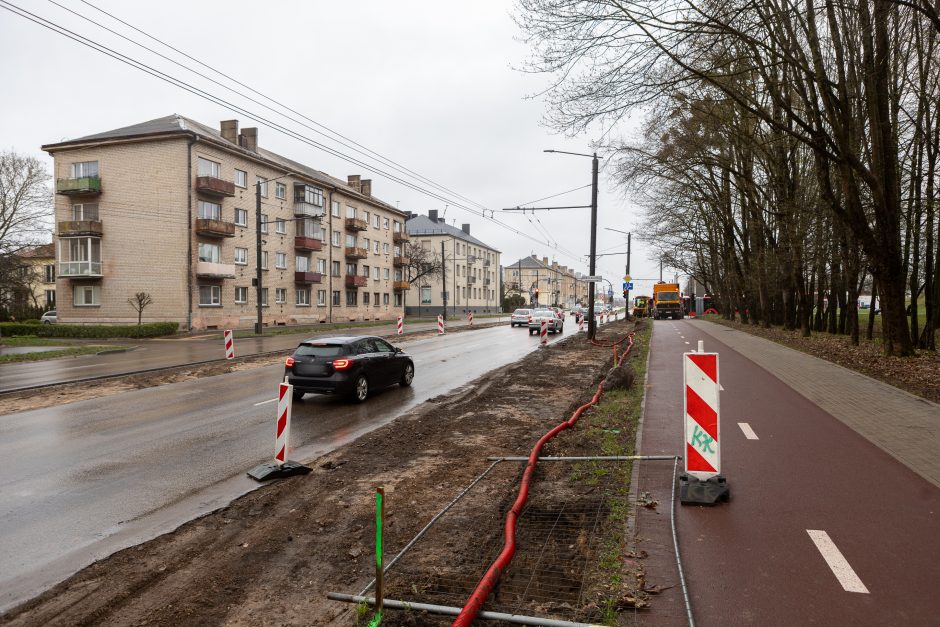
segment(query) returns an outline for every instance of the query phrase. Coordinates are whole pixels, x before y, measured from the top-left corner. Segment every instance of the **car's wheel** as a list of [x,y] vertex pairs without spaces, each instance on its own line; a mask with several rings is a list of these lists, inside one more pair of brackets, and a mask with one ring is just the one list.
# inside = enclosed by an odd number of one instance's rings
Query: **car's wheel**
[[44,320],[43,323],[44,324],[50,324],[52,323],[48,320]]
[[298,401],[302,400],[305,394],[305,392],[301,391],[295,389],[293,392],[293,400]]
[[368,395],[369,388],[367,378],[363,375],[359,375],[356,380],[352,398],[357,402],[364,402]]
[[405,366],[399,385],[402,387],[407,387],[411,385],[414,377],[414,368],[412,364],[408,362]]

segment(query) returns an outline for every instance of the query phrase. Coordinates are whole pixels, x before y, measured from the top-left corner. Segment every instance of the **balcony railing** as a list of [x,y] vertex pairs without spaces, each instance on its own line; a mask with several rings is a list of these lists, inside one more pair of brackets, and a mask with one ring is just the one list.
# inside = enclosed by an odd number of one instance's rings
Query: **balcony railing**
[[196,178],[196,191],[209,195],[227,197],[235,196],[235,187],[234,182],[211,176],[201,176]]
[[102,262],[98,261],[68,261],[58,263],[58,276],[70,278],[97,278],[102,277]]
[[483,284],[483,285],[487,286],[491,284],[491,279],[487,278],[484,278],[482,282]]
[[346,258],[360,259],[364,259],[368,257],[369,253],[367,249],[363,248],[353,247],[345,247],[345,254]]
[[296,236],[294,242],[294,248],[298,250],[309,251],[320,251],[322,247],[322,243],[319,239],[303,236]]
[[321,283],[322,279],[322,274],[318,272],[304,271],[295,271],[294,278],[295,283],[307,284],[316,283]]
[[345,278],[345,285],[348,287],[362,287],[366,286],[367,282],[367,277],[363,276],[355,275],[347,275]]
[[393,289],[397,291],[407,290],[410,289],[410,283],[407,281],[393,281]]
[[489,259],[484,259],[482,265],[485,267],[489,267],[491,264],[491,260]]
[[101,237],[103,232],[102,226],[102,222],[97,220],[81,220],[79,221],[64,221],[58,222],[58,233],[60,237],[85,235]]
[[368,229],[368,224],[364,220],[353,218],[345,218],[345,226],[346,230],[355,231],[364,231]]
[[57,179],[56,190],[58,194],[73,195],[92,195],[101,193],[101,181],[99,176],[87,176],[89,177],[67,178]]
[[307,217],[314,218],[323,217],[325,213],[323,208],[324,207],[301,201],[295,201],[293,211],[295,217]]
[[196,220],[196,228],[197,234],[212,237],[234,237],[235,233],[235,224],[232,222],[227,222],[219,220],[209,219],[203,219],[201,218]]
[[410,258],[406,257],[397,256],[393,258],[393,266],[407,266],[410,262]]
[[404,230],[400,231],[393,232],[393,242],[404,242],[409,241],[409,236]]
[[476,282],[476,277],[472,276],[468,276],[467,279],[467,283],[470,284],[475,284]]
[[235,264],[227,264],[201,261],[197,261],[196,268],[196,272],[197,276],[208,278],[235,278]]

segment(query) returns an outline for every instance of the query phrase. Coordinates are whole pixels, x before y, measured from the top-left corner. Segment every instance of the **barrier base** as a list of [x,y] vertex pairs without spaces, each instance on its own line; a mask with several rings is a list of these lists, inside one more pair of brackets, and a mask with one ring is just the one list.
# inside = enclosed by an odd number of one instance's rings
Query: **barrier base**
[[282,465],[272,462],[265,463],[255,467],[246,474],[257,481],[262,481],[309,473],[312,469],[309,467],[294,461],[288,460]]
[[680,504],[685,505],[714,505],[720,501],[730,501],[730,490],[725,477],[718,475],[705,480],[701,480],[686,474],[679,476],[680,496]]

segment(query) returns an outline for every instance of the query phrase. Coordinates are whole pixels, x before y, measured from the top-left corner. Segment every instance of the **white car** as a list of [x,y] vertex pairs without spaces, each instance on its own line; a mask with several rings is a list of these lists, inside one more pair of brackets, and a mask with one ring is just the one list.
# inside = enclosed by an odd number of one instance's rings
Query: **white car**
[[55,310],[45,312],[40,318],[40,321],[44,324],[53,324],[57,322],[57,314]]

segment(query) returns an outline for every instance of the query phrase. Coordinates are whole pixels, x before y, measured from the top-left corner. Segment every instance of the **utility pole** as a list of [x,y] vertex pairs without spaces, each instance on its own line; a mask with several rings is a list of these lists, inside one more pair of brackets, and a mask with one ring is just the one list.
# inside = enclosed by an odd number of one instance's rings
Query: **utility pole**
[[442,272],[442,300],[443,304],[442,313],[446,320],[447,297],[446,282],[446,269],[445,246],[443,238],[441,242]]
[[[598,171],[599,165],[596,151],[593,155],[592,166],[592,188],[591,211],[591,229],[590,252],[590,275],[595,277],[596,265],[596,242],[598,191]],[[595,320],[595,282],[589,283],[588,332],[588,338],[594,340],[596,331]]]
[[[626,271],[626,276],[630,276],[631,247],[631,236],[632,234],[628,232],[627,237],[628,241]],[[627,313],[630,313],[630,303],[629,301],[630,291],[629,288],[626,292],[626,301],[625,305]]]
[[256,290],[257,318],[255,326],[255,334],[262,334],[262,217],[261,210],[262,206],[261,195],[261,183],[260,180],[256,182],[256,233],[257,237],[256,242]]

